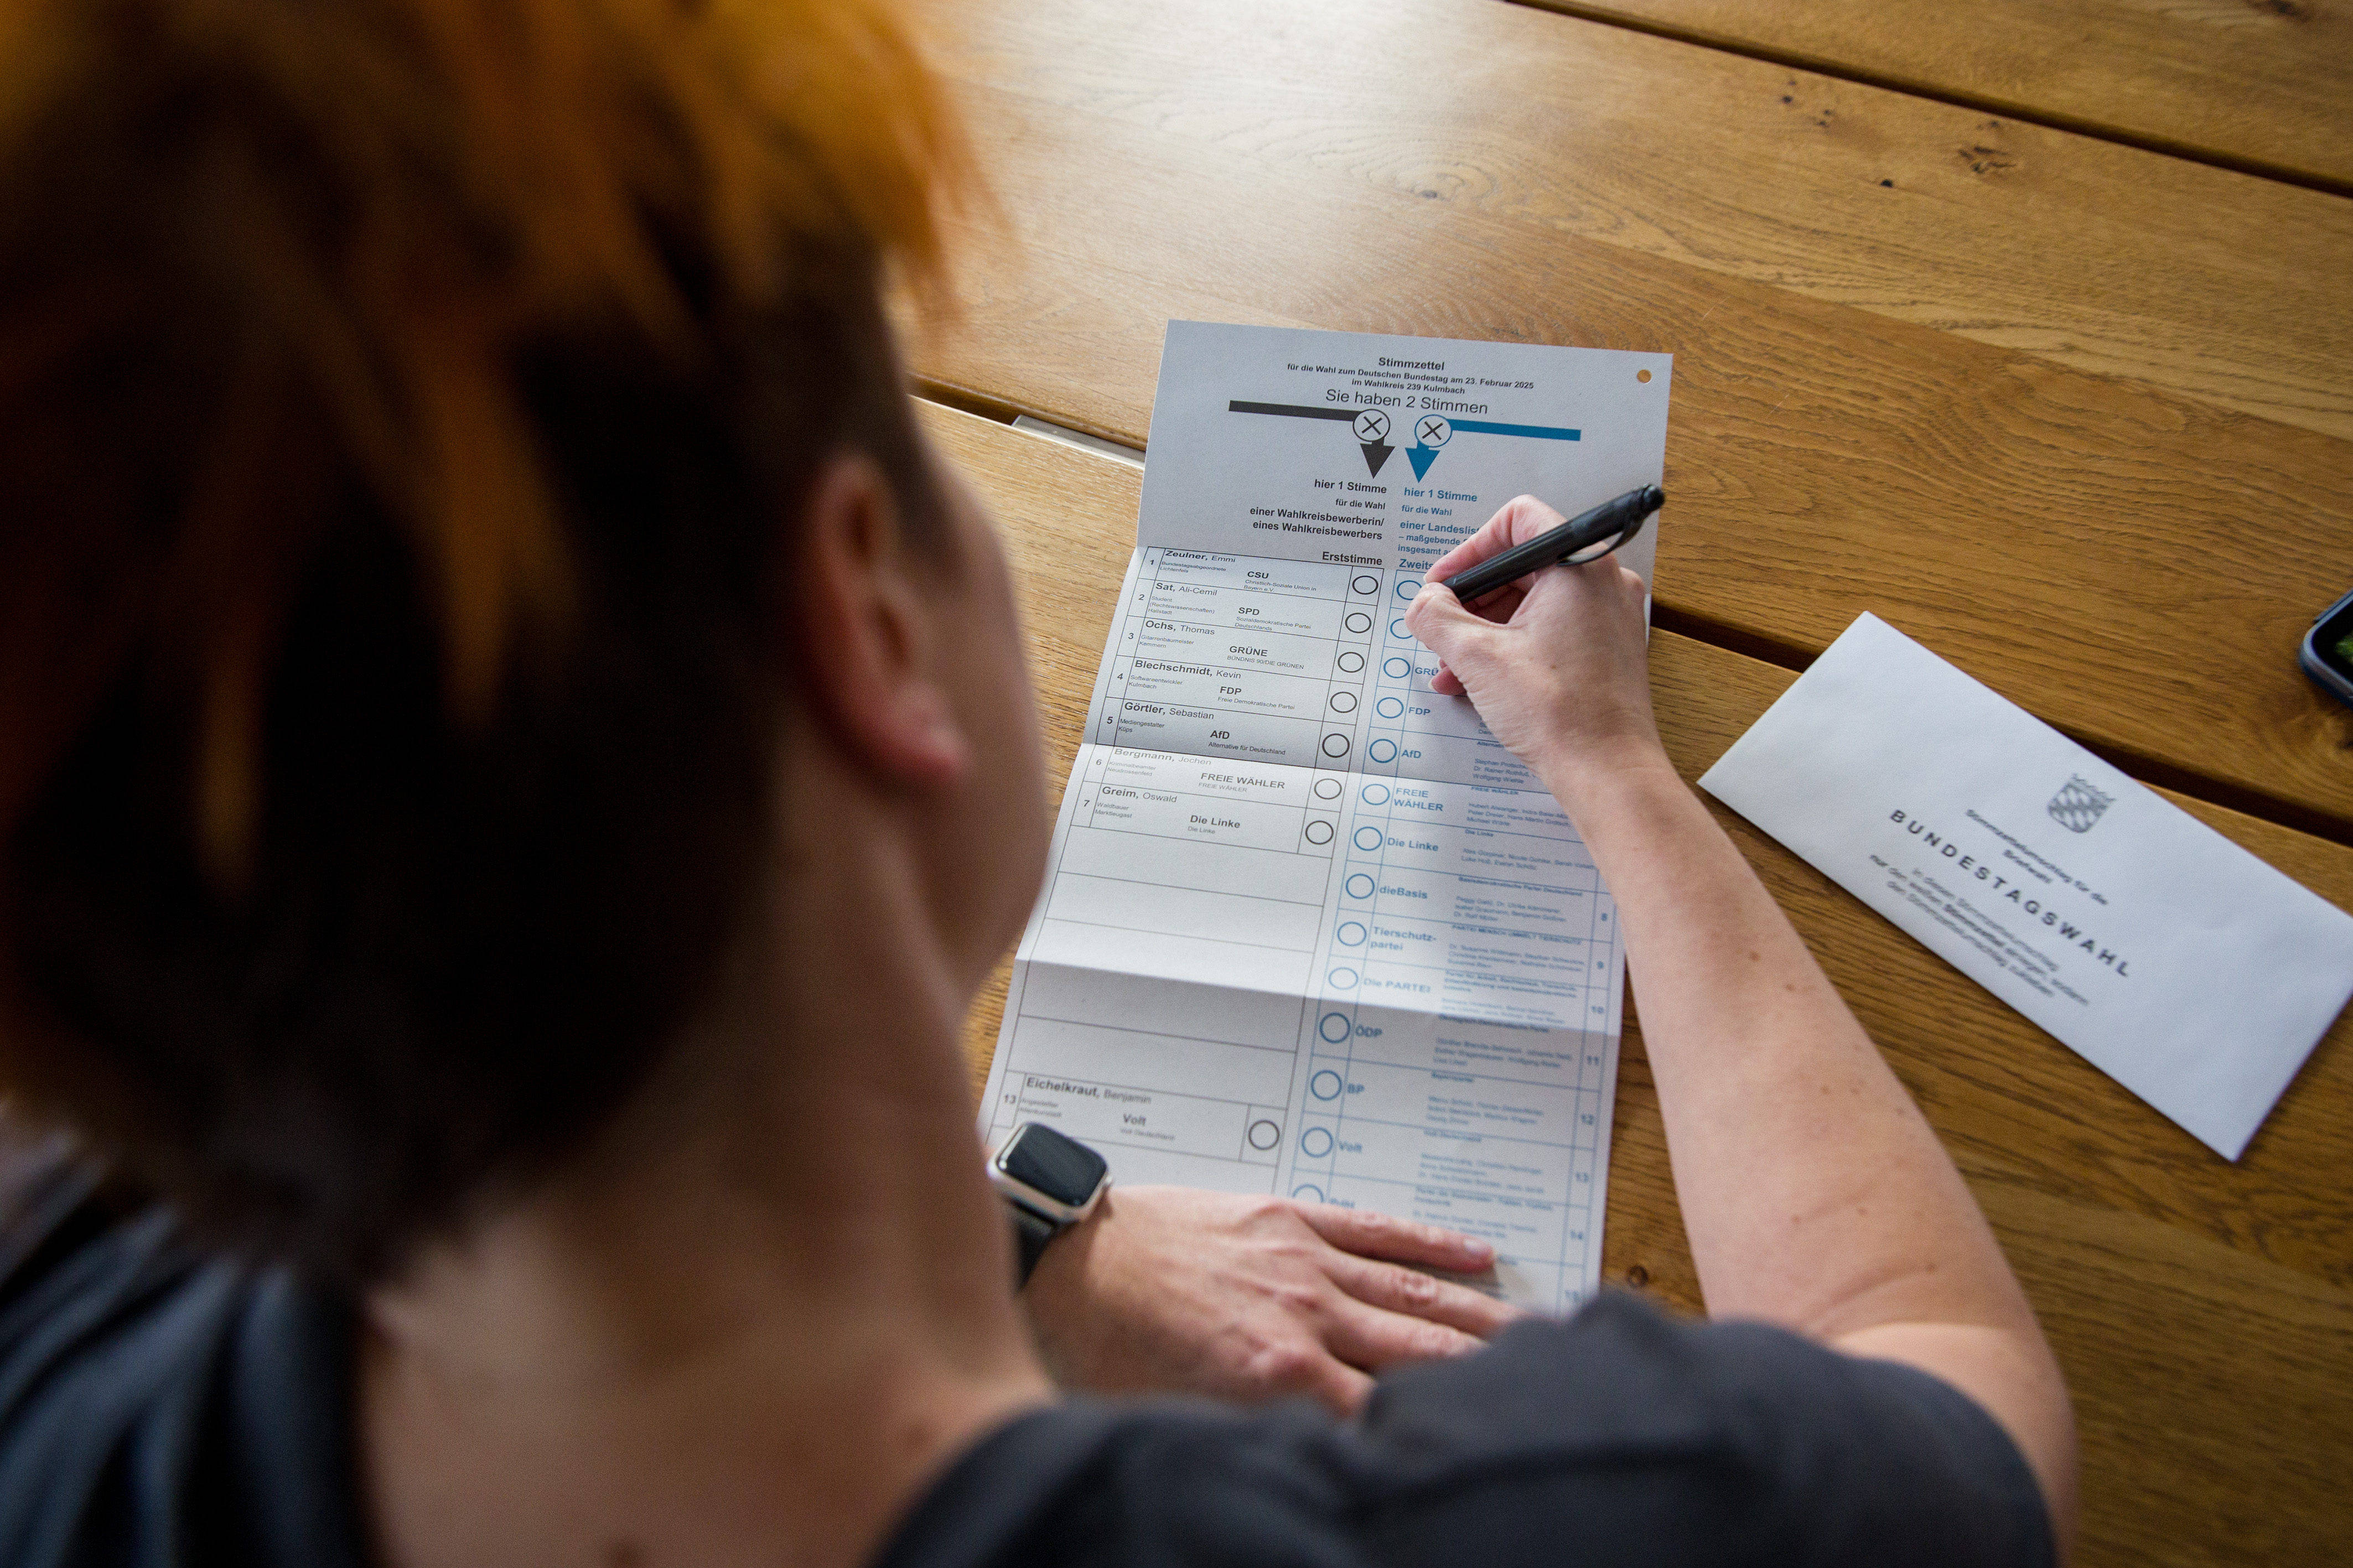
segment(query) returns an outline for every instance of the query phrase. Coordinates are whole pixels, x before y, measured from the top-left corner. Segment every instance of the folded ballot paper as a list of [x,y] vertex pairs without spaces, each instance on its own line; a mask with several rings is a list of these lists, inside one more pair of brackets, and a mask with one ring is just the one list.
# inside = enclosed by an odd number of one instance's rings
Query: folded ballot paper
[[1869,614],[1862,615],[1699,783],[1891,921],[2227,1158],[2235,1159],[2353,992],[2353,919]]
[[[1538,1311],[1567,1312],[1599,1284],[1624,979],[1613,902],[1574,826],[1539,781],[1488,732],[1467,700],[1431,690],[1437,664],[1402,619],[1430,564],[1519,492],[1546,495],[1572,513],[1662,477],[1672,360],[1664,354],[1173,321],[1162,358],[1137,531],[1050,849],[1048,879],[1018,948],[980,1121],[993,1146],[1027,1121],[1046,1121],[1099,1147],[1120,1183],[1168,1182],[1363,1207],[1451,1226],[1493,1242],[1500,1293]],[[1619,554],[1648,577],[1656,527]]]

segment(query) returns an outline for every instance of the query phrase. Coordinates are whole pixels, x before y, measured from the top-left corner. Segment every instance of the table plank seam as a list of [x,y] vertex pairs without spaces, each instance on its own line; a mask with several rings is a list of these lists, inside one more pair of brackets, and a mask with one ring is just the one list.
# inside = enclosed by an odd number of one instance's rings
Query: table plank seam
[[[2183,766],[2149,752],[2090,737],[2063,723],[2052,724],[2069,739],[2145,784],[2164,789],[2337,844],[2353,846],[2353,823],[2341,816]],[[1803,673],[1819,655],[1804,647],[1653,601],[1653,626],[1798,673]]]
[[1891,73],[1868,71],[1806,50],[1780,48],[1752,40],[1726,37],[1701,28],[1681,27],[1577,0],[1505,0],[1510,4],[1991,115],[2337,196],[2353,196],[2353,182],[2252,157],[2226,153],[2149,132],[2133,132],[2090,119],[1992,95],[1964,92]]

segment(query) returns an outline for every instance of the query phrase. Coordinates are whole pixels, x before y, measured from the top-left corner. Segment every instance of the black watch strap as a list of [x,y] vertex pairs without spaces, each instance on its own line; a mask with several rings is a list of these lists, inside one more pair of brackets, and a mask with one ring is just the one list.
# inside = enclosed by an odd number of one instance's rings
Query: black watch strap
[[1065,1227],[1021,1204],[1008,1198],[1005,1201],[1014,1233],[1016,1247],[1015,1283],[1017,1291],[1025,1287],[1048,1245]]

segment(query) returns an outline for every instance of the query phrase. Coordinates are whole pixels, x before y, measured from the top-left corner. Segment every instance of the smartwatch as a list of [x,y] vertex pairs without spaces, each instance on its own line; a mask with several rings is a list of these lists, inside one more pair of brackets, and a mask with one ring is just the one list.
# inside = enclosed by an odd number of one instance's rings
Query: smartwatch
[[1007,1205],[1017,1243],[1016,1289],[1025,1287],[1047,1245],[1061,1232],[1087,1218],[1111,1184],[1107,1163],[1099,1152],[1045,1124],[1033,1121],[1020,1125],[988,1161],[988,1176]]

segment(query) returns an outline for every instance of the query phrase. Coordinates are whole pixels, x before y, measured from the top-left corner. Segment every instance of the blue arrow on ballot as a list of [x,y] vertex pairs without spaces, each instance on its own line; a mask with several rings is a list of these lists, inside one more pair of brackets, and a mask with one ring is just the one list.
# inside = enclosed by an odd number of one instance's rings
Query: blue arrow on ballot
[[1468,419],[1451,419],[1440,415],[1421,415],[1413,421],[1414,442],[1405,449],[1417,479],[1424,479],[1443,447],[1456,433],[1472,432],[1525,438],[1579,441],[1582,433],[1577,428],[1545,426]]

